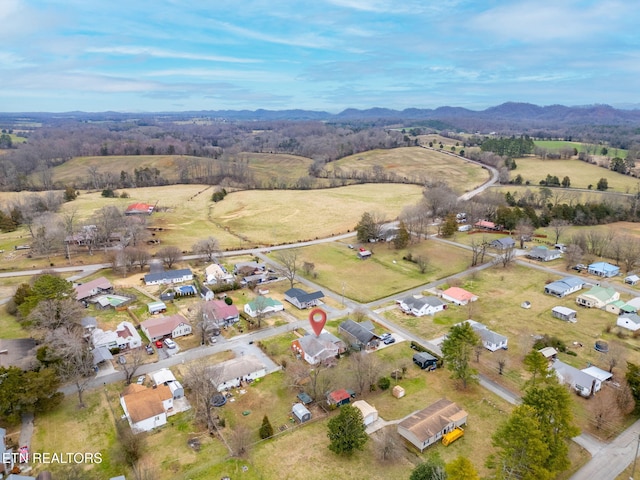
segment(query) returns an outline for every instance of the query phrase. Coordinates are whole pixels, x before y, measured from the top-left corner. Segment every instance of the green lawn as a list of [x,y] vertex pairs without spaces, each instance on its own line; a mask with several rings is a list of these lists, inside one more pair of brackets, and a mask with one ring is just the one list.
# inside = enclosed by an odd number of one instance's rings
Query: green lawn
[[[314,263],[317,276],[312,280],[338,293],[344,293],[345,297],[364,303],[368,302],[424,284],[450,275],[465,269],[470,264],[470,256],[467,251],[441,242],[424,241],[411,246],[410,250],[395,250],[391,244],[368,244],[364,246],[375,252],[369,260],[359,260],[355,249],[350,249],[344,244],[339,242],[305,247],[298,250],[301,261]],[[428,266],[425,273],[420,273],[419,268],[416,264],[402,259],[410,251],[413,257],[422,256],[428,260]]]
[[[580,152],[586,152],[595,155],[601,155],[602,145],[591,145],[579,142],[555,140],[535,140],[534,143],[537,147],[545,148],[549,150],[558,151],[564,148],[569,147],[577,149]],[[606,147],[608,151],[607,155],[610,157],[615,157],[626,158],[628,151],[624,149]]]

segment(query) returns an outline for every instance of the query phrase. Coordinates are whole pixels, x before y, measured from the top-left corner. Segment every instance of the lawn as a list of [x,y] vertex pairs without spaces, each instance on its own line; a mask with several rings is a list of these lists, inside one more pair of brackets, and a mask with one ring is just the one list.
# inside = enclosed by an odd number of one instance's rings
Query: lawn
[[[534,143],[536,147],[545,148],[552,151],[559,151],[564,148],[568,147],[577,149],[578,152],[586,152],[588,153],[600,155],[602,149],[602,145],[591,145],[579,142],[555,140],[535,140]],[[624,149],[612,148],[608,148],[608,156],[612,157],[626,158],[628,151]]]
[[365,303],[416,287],[464,270],[470,264],[470,255],[468,251],[440,242],[425,241],[411,246],[410,251],[413,257],[427,258],[428,264],[425,274],[421,273],[416,264],[403,259],[410,250],[395,250],[391,244],[366,244],[374,253],[370,259],[362,260],[357,258],[356,249],[350,249],[344,244],[339,242],[305,247],[298,250],[301,262],[314,263],[316,276],[312,280],[323,286],[354,300]]
[[328,171],[359,172],[365,172],[369,174],[376,168],[381,168],[385,173],[390,172],[409,181],[421,183],[436,178],[446,181],[454,190],[461,194],[477,187],[489,179],[488,171],[477,165],[465,161],[459,158],[419,147],[407,147],[388,150],[374,150],[360,153],[343,158],[326,166]]
[[536,157],[516,158],[517,168],[511,171],[511,178],[515,178],[519,174],[523,178],[523,182],[529,181],[531,185],[538,186],[540,181],[545,179],[547,175],[557,176],[561,182],[566,175],[570,180],[570,187],[575,188],[587,189],[590,184],[594,190],[600,178],[607,178],[609,190],[616,192],[627,193],[635,191],[638,185],[638,179],[625,175],[575,159],[563,160],[544,160]]

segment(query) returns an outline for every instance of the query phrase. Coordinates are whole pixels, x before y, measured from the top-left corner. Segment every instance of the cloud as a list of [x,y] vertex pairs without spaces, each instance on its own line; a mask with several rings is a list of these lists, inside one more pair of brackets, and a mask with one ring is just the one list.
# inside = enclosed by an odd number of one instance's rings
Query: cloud
[[248,39],[277,44],[299,47],[318,49],[327,48],[333,46],[334,42],[311,31],[307,31],[302,34],[284,34],[278,31],[278,35],[260,32],[255,30],[237,26],[227,22],[212,21],[213,24],[226,31],[244,39]]
[[261,60],[233,57],[201,54],[186,52],[182,52],[166,50],[153,47],[133,46],[120,46],[118,47],[98,47],[88,48],[86,51],[90,53],[104,53],[114,55],[148,56],[162,58],[168,58],[217,62],[238,63],[257,63]]

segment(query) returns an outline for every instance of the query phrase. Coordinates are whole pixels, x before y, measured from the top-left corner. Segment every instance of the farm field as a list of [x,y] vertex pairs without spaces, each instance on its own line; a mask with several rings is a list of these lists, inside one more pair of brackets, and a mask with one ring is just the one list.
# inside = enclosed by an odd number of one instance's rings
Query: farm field
[[[603,192],[595,190],[579,189],[572,187],[568,189],[562,188],[550,188],[552,195],[549,200],[552,203],[574,205],[577,203],[598,202],[606,202],[610,204],[618,202],[626,205],[636,188],[635,186],[630,192],[613,192],[611,191]],[[488,192],[498,192],[504,195],[509,191],[517,199],[521,198],[528,192],[537,194],[542,186],[538,185],[523,186],[515,185],[501,185],[499,186],[492,186],[487,189]]]
[[[193,175],[205,176],[207,171],[217,172],[223,165],[231,170],[235,170],[234,163],[242,164],[248,178],[252,177],[257,183],[265,188],[291,188],[299,178],[307,176],[313,160],[308,158],[286,154],[250,153],[238,153],[238,162],[224,162],[212,158],[196,157],[185,155],[132,155],[110,156],[77,157],[54,168],[53,182],[59,185],[82,185],[90,182],[89,168],[95,168],[97,172],[104,174],[109,172],[118,176],[122,170],[134,176],[134,169],[154,168],[159,170],[162,177],[172,182],[177,181],[180,177],[181,170],[190,169]],[[38,177],[35,173],[30,179],[38,185]],[[320,184],[324,186],[328,183],[322,180]]]
[[228,195],[223,201],[212,205],[210,215],[212,222],[221,228],[238,235],[245,239],[244,247],[310,240],[352,231],[366,211],[380,212],[387,220],[395,219],[405,206],[417,203],[422,194],[422,188],[416,185],[380,184],[366,184],[328,189],[308,191],[241,191]]
[[364,245],[375,253],[370,259],[362,260],[357,258],[357,250],[347,248],[346,244],[339,242],[305,247],[298,250],[300,261],[314,263],[317,276],[309,279],[347,297],[362,303],[366,303],[416,287],[450,275],[466,269],[470,262],[470,254],[465,250],[440,242],[424,241],[411,247],[413,257],[423,256],[428,262],[427,270],[423,275],[416,264],[402,259],[407,255],[408,250],[396,250],[389,244],[370,244]]
[[402,178],[406,178],[410,181],[422,183],[427,180],[432,180],[436,179],[445,181],[456,191],[461,194],[482,184],[490,178],[488,171],[478,166],[455,157],[419,147],[407,147],[388,150],[376,150],[364,152],[346,157],[326,165],[327,170],[363,172],[371,173],[373,168],[380,168],[385,172],[391,172]]
[[[568,147],[575,148],[579,152],[585,152],[597,155],[601,154],[602,145],[591,145],[579,142],[555,140],[534,140],[535,146],[555,151]],[[607,147],[608,151],[608,156],[612,157],[626,158],[628,151],[624,149],[613,148]]]
[[524,182],[529,181],[531,185],[538,186],[540,181],[545,179],[547,175],[557,176],[561,182],[566,175],[570,178],[571,187],[587,189],[590,184],[594,190],[600,178],[607,178],[609,190],[622,193],[632,193],[638,188],[638,179],[625,175],[575,159],[563,160],[545,160],[534,157],[516,158],[517,168],[510,172],[511,178],[515,178],[519,173],[522,177]]

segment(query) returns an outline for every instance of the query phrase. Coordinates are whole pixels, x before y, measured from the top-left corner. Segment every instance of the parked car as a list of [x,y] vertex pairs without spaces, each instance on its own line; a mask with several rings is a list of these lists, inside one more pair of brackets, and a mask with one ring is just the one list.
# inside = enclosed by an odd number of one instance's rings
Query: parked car
[[163,342],[161,340],[157,340],[155,343],[156,348],[163,348]]
[[580,271],[588,269],[587,268],[587,266],[583,264],[579,264],[572,267],[572,269],[580,272]]
[[387,338],[391,337],[391,334],[388,332],[384,332],[386,333],[381,334],[379,338],[384,342]]
[[145,347],[147,354],[151,355],[154,354],[154,350],[152,345],[150,344],[149,344]]
[[164,340],[164,344],[165,344],[167,348],[172,349],[176,348],[176,343],[172,340],[168,338]]
[[138,377],[136,382],[138,385],[142,385],[143,384],[145,380],[145,376],[143,375]]
[[390,335],[390,336],[384,339],[383,342],[383,343],[387,345],[395,343],[396,340],[395,337],[394,337]]

